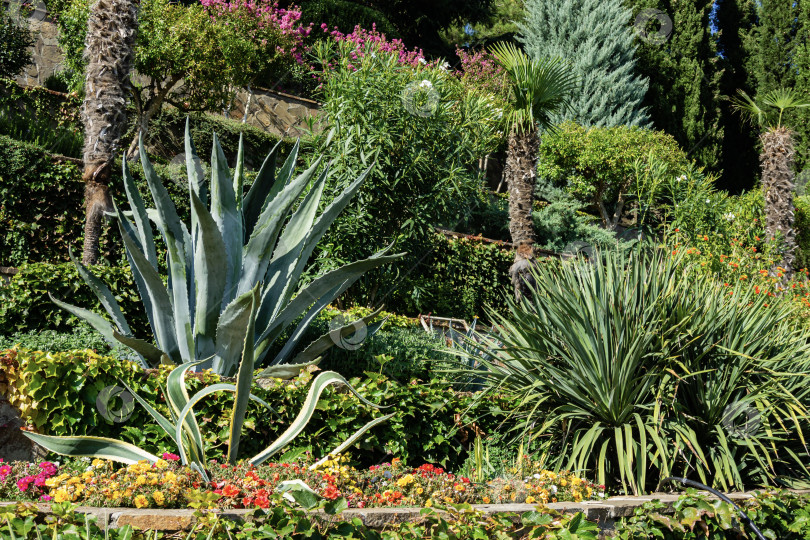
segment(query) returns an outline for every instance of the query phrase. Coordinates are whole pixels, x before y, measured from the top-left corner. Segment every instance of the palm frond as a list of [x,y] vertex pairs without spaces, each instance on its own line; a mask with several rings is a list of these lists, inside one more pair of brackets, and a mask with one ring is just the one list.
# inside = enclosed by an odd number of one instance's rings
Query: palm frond
[[491,51],[493,55],[509,76],[514,96],[513,106],[508,118],[512,128],[518,131],[527,131],[538,127],[542,129],[550,128],[552,124],[552,115],[569,107],[569,97],[576,87],[577,78],[562,59],[547,59],[536,61],[531,59],[513,44],[500,42],[492,46]]

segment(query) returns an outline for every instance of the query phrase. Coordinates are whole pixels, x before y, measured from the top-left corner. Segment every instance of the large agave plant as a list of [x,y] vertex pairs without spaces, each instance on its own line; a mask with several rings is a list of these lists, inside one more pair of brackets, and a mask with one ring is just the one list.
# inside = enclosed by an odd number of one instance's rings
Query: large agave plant
[[[293,357],[307,328],[319,312],[367,271],[399,258],[383,251],[320,276],[299,290],[299,281],[314,248],[333,221],[359,189],[368,170],[348,185],[319,215],[318,210],[325,185],[328,167],[318,175],[321,159],[296,177],[292,177],[299,148],[297,142],[282,167],[276,172],[277,145],[266,158],[252,186],[243,198],[243,146],[241,138],[233,178],[216,135],[212,148],[210,194],[186,123],[185,144],[191,214],[190,228],[182,223],[168,194],[147,157],[141,140],[140,156],[144,174],[154,202],[154,208],[147,208],[123,160],[123,178],[132,218],[116,208],[115,213],[136,284],[154,334],[155,344],[134,337],[110,289],[74,258],[79,273],[97,295],[113,323],[97,314],[50,297],[56,304],[89,322],[111,342],[118,341],[135,350],[144,368],[162,363],[189,364],[227,376],[235,371],[244,346],[250,345],[252,366],[268,365],[265,375],[279,376],[290,370],[278,364],[303,364],[314,361],[333,344],[333,338],[350,334],[357,323],[352,322],[317,339]],[[255,314],[255,332],[252,342],[246,345],[240,327],[239,297],[255,289],[259,291],[259,302]],[[168,284],[160,277],[151,221],[155,224],[168,249]],[[299,321],[278,353],[272,359],[267,356],[272,345],[295,321]],[[363,319],[367,323],[376,313]]]
[[[209,386],[189,397],[185,384],[185,373],[202,361],[188,362],[173,369],[168,377],[164,392],[171,415],[171,421],[162,415],[132,390],[128,388],[138,402],[145,408],[158,424],[175,442],[183,463],[197,471],[208,481],[205,450],[202,435],[192,409],[199,401],[216,392],[234,392],[234,402],[230,428],[228,462],[237,462],[241,432],[249,400],[254,400],[273,411],[267,403],[250,393],[254,364],[255,323],[260,301],[258,285],[231,303],[232,324],[230,330],[235,335],[240,335],[244,345],[235,384],[220,383]],[[88,456],[108,459],[129,464],[144,460],[155,463],[158,457],[134,445],[113,439],[87,436],[57,437],[25,432],[26,436],[50,451],[63,455],[78,457]],[[332,384],[344,384],[363,402],[374,407],[378,406],[362,398],[342,376],[333,372],[322,372],[313,381],[301,411],[288,429],[264,450],[249,460],[252,465],[260,464],[283,449],[302,431],[315,411],[318,399],[325,388]],[[388,419],[394,415],[385,415],[370,421],[331,452],[339,453],[352,444],[370,428]]]

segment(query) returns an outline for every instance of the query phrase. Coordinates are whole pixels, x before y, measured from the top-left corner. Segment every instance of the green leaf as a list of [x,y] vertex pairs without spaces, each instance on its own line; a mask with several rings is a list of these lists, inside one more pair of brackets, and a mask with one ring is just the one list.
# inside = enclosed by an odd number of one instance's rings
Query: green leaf
[[251,298],[247,327],[244,333],[242,349],[242,357],[237,375],[236,392],[231,419],[228,456],[229,462],[235,464],[238,459],[239,442],[249,400],[251,386],[253,377],[254,360],[253,362],[254,348],[255,318],[259,301],[258,285],[250,292]]
[[217,353],[215,345],[217,326],[222,309],[222,303],[227,281],[227,270],[223,262],[226,257],[226,250],[220,233],[215,221],[193,191],[190,195],[192,202],[192,219],[197,223],[199,232],[195,240],[194,263],[195,318],[194,323],[195,351],[196,357],[208,357]]
[[85,436],[77,437],[59,437],[43,435],[29,432],[22,432],[25,436],[37,444],[56,454],[74,457],[92,457],[114,461],[126,464],[134,464],[141,460],[153,462],[157,461],[158,457],[131,444],[109,438]]

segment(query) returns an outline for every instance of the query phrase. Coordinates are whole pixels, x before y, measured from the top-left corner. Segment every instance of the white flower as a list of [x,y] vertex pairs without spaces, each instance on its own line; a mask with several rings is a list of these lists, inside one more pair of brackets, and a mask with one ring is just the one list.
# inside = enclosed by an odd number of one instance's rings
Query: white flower
[[677,178],[677,182],[681,182],[681,181],[686,179],[686,176],[684,175],[682,175]]
[[537,473],[536,472],[533,476],[533,478],[538,479],[542,478],[541,477],[541,475]]
[[419,83],[419,87],[429,89],[433,87],[432,83],[428,80],[423,80]]
[[439,67],[441,70],[446,71],[448,70],[450,66],[448,62],[446,61],[439,66]]
[[419,58],[419,62],[424,65],[425,64],[428,62],[423,58]]
[[724,216],[728,221],[732,221],[735,219],[735,215],[732,213],[728,213],[724,214]]
[[706,201],[707,205],[708,204],[710,203],[710,199],[707,198]]
[[556,485],[552,485],[549,489],[550,493],[555,494],[556,494],[558,490]]

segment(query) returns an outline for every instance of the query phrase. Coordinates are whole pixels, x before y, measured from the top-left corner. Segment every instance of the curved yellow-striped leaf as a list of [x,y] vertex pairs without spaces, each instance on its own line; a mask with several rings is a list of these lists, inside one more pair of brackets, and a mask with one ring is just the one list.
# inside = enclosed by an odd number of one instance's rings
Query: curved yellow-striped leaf
[[110,460],[126,464],[133,464],[143,460],[153,462],[158,461],[158,457],[131,444],[108,438],[87,436],[61,437],[44,435],[28,432],[22,432],[26,437],[50,451],[62,455],[76,457],[91,457]]
[[304,428],[313,415],[320,396],[327,386],[334,384],[345,384],[350,391],[364,403],[375,408],[384,408],[365,399],[340,375],[334,372],[327,371],[318,375],[311,384],[308,394],[301,411],[285,432],[267,448],[249,460],[252,465],[260,464],[279,451],[292,441]]

